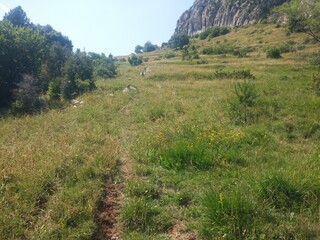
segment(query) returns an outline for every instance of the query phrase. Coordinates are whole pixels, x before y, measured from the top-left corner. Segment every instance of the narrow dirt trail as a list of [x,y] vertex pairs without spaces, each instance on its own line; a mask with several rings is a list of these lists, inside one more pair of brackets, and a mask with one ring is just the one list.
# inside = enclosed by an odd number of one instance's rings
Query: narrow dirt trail
[[134,106],[134,100],[130,100],[117,114],[117,117],[113,119],[113,124],[118,126],[116,127],[121,129],[117,135],[119,148],[119,158],[117,166],[115,167],[113,176],[109,177],[106,182],[104,192],[104,197],[101,201],[99,209],[98,219],[99,225],[99,239],[108,240],[119,240],[121,239],[120,235],[122,227],[120,221],[119,222],[121,204],[124,198],[124,190],[126,182],[131,178],[132,170],[132,159],[130,155],[130,151],[133,141],[134,136],[137,130],[132,128],[133,124],[132,125],[131,111]]

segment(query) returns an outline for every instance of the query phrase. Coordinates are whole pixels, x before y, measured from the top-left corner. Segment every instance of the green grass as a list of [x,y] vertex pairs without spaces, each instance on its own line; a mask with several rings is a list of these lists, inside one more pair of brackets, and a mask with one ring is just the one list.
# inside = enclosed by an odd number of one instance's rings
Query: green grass
[[[206,59],[207,64],[197,65],[195,61],[182,61],[181,52],[175,50],[174,57],[154,61],[156,57],[166,55],[167,49],[144,54],[150,61],[136,68],[126,63],[119,63],[117,79],[108,80],[98,79],[96,91],[81,97],[84,105],[76,108],[69,106],[62,110],[52,110],[38,115],[16,118],[8,116],[1,120],[0,153],[0,239],[92,239],[98,231],[96,216],[103,193],[103,184],[108,178],[117,181],[123,181],[114,168],[119,161],[128,167],[128,179],[125,183],[124,195],[119,220],[122,225],[121,233],[122,239],[171,239],[176,228],[181,236],[195,236],[200,239],[319,239],[320,181],[320,144],[320,98],[314,88],[313,74],[317,73],[317,68],[309,63],[309,57],[319,50],[320,45],[306,40],[307,36],[302,34],[286,35],[285,29],[269,25],[255,25],[232,30],[229,34],[209,40],[191,40],[200,54],[203,49],[225,44],[242,49],[250,49],[242,59],[230,53],[214,55],[199,56]],[[234,87],[248,80],[254,84],[256,92],[255,104],[249,112],[255,118],[251,121],[235,121],[235,115],[230,114],[230,103],[237,98]],[[266,58],[266,49],[282,46],[281,59]],[[127,93],[121,92],[130,83],[138,89]],[[142,78],[139,74],[144,67],[149,67],[152,71]],[[233,105],[233,111],[242,113],[240,105]]]

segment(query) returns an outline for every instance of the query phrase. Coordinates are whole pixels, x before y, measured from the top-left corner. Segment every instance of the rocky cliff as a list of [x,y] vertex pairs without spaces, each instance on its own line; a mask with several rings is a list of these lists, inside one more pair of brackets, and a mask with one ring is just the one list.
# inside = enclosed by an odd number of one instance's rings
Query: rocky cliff
[[236,26],[249,24],[258,22],[263,17],[267,15],[273,7],[284,3],[287,0],[195,0],[195,2],[191,8],[182,14],[176,25],[175,34],[180,34],[182,33],[190,35],[206,30],[208,28],[215,26]]

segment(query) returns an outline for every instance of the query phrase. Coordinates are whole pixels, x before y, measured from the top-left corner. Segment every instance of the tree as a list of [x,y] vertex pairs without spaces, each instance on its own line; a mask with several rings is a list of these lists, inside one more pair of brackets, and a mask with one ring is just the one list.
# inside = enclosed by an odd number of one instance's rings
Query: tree
[[151,52],[156,50],[157,48],[157,46],[152,44],[150,41],[148,41],[144,44],[143,51],[144,52]]
[[189,36],[188,36],[185,34],[176,34],[178,35],[173,35],[168,42],[168,46],[171,48],[175,48],[182,49],[184,46],[189,44],[190,40],[189,41]]
[[113,78],[117,75],[116,68],[116,67],[114,63],[115,60],[111,53],[107,58],[105,54],[102,54],[98,56],[100,57],[94,61],[93,60],[94,71],[94,75],[95,77],[108,78]]
[[78,48],[73,56],[68,59],[64,67],[64,75],[63,79],[61,83],[61,93],[63,98],[68,100],[86,91],[89,91],[95,88],[95,85],[93,79],[93,65],[92,61],[90,57],[86,52],[81,52]]
[[320,2],[317,0],[303,0],[305,1],[297,0],[292,0],[286,3],[277,10],[286,13],[289,19],[288,23],[288,27],[289,31],[294,32],[305,32],[314,38],[315,40],[320,42]]
[[137,54],[142,52],[143,48],[141,45],[137,45],[135,48],[135,53],[137,53]]
[[132,55],[128,58],[128,62],[129,62],[131,66],[136,66],[142,64],[143,60],[142,57],[137,57],[136,54],[130,54]]
[[0,106],[9,106],[13,98],[13,92],[17,87],[17,85],[25,74],[36,77],[44,57],[45,38],[38,33],[33,31],[31,28],[27,28],[15,27],[10,21],[0,22],[0,51],[1,55],[0,62]]
[[6,13],[3,19],[6,20],[10,21],[14,26],[22,27],[26,27],[30,25],[30,21],[27,17],[26,13],[25,12],[21,7],[22,6],[19,6],[9,11],[9,13]]

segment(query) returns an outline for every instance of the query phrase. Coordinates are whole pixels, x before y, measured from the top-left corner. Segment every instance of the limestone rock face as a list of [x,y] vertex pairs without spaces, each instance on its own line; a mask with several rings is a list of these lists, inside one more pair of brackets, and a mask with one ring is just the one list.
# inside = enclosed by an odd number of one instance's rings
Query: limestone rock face
[[177,25],[175,30],[175,34],[182,34],[192,35],[214,26],[227,26],[231,27],[255,23],[268,14],[273,7],[283,4],[287,0],[195,0],[195,2],[189,10],[185,11],[177,22]]

